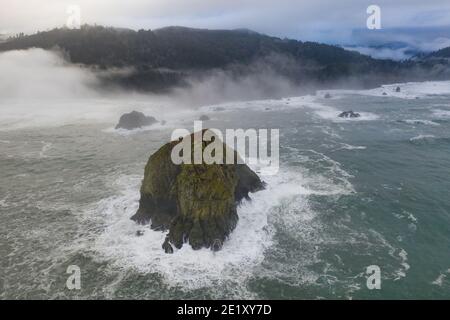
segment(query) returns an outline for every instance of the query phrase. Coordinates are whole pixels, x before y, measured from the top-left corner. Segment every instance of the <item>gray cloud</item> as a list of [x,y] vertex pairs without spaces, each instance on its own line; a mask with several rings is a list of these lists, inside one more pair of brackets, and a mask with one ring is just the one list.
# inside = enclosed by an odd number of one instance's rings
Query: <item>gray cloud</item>
[[400,60],[410,58],[419,53],[426,53],[438,50],[450,46],[450,26],[443,27],[425,27],[393,28],[374,31],[364,29],[354,30],[352,37],[353,43],[357,45],[344,46],[346,49],[355,50],[364,54],[370,55],[376,58]]

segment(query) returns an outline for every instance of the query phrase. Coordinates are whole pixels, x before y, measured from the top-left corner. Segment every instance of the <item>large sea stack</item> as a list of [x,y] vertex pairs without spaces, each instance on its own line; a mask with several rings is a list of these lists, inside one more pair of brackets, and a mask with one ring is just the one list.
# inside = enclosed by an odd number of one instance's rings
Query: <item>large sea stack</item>
[[[249,197],[249,193],[264,189],[264,184],[256,174],[246,164],[216,164],[207,164],[203,162],[199,164],[174,164],[171,158],[172,149],[183,140],[168,142],[150,157],[145,168],[145,173],[140,192],[141,196],[138,212],[131,218],[141,224],[151,223],[151,229],[164,231],[169,230],[168,236],[162,247],[168,253],[173,252],[172,245],[180,249],[186,241],[194,249],[207,248],[216,251],[221,249],[223,243],[236,226],[238,220],[237,206],[242,199]],[[189,138],[194,151],[194,143],[200,143],[203,151],[211,142],[202,141],[199,133],[184,137]],[[217,140],[223,150],[224,158],[227,151],[234,155],[234,159],[238,160],[238,155],[235,151],[230,149],[221,141]]]

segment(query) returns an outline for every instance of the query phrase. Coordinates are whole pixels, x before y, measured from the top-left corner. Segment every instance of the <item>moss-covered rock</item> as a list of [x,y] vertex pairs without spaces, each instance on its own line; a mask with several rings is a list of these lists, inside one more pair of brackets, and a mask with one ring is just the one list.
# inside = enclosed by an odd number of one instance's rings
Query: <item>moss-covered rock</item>
[[[171,159],[172,149],[181,141],[173,141],[166,144],[150,157],[146,166],[144,177],[141,188],[141,197],[138,211],[131,219],[143,224],[151,222],[151,228],[157,230],[169,230],[168,236],[162,247],[168,253],[172,253],[172,245],[179,249],[186,241],[195,249],[206,247],[216,251],[221,249],[223,243],[238,223],[237,206],[242,199],[249,197],[249,193],[263,189],[264,185],[258,176],[245,164],[174,164]],[[211,142],[202,142],[202,151],[207,145]],[[221,142],[225,155],[228,147]],[[194,143],[194,133],[191,137],[192,147]],[[236,151],[232,151],[236,160],[238,156]]]

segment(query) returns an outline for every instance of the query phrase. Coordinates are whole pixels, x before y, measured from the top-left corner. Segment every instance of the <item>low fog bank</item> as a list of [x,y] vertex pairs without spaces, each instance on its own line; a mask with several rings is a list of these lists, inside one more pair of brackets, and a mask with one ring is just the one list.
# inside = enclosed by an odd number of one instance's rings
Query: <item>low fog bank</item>
[[[152,93],[120,85],[120,81],[110,80],[128,78],[137,72],[133,68],[113,69],[100,69],[70,63],[67,56],[57,50],[34,49],[11,51],[0,53],[0,67],[2,74],[0,81],[0,124],[25,122],[32,119],[36,123],[41,122],[48,123],[60,120],[62,124],[72,120],[91,120],[107,122],[115,122],[122,113],[134,110],[147,110],[154,114],[168,113],[183,109],[194,109],[206,105],[230,101],[269,98],[303,94],[307,92],[306,88],[295,85],[277,72],[265,61],[259,61],[246,66],[244,71],[240,65],[230,66],[229,70],[213,70],[202,72],[193,72],[184,78],[180,86],[157,93]],[[297,72],[289,62],[277,64],[283,65],[292,72]],[[312,92],[310,87],[308,92]]]
[[309,92],[303,88],[297,87],[291,82],[284,77],[272,72],[263,72],[256,74],[249,74],[237,77],[228,71],[215,71],[199,77],[191,77],[186,80],[187,85],[180,88],[176,88],[172,90],[173,97],[182,101],[186,101],[190,106],[210,104],[215,104],[224,102],[277,98],[296,95],[301,95]]
[[171,97],[186,102],[193,106],[205,104],[215,104],[224,102],[266,99],[277,99],[292,96],[299,96],[309,94],[315,94],[316,90],[347,89],[360,90],[374,88],[383,84],[400,82],[401,77],[400,73],[388,75],[368,69],[367,72],[362,72],[359,66],[353,69],[344,70],[340,76],[336,70],[332,70],[311,60],[299,61],[289,56],[277,53],[271,53],[264,57],[259,58],[247,64],[232,64],[223,69],[217,69],[200,72],[192,72],[179,86],[171,91]]
[[[171,91],[173,97],[182,101],[187,101],[192,105],[213,104],[232,101],[239,101],[263,99],[280,98],[288,96],[297,96],[315,92],[315,85],[303,83],[302,78],[308,68],[306,65],[302,65],[292,59],[276,54],[272,54],[262,58],[258,59],[246,65],[238,64],[229,65],[225,70],[219,69],[202,72],[195,72],[186,78],[182,86],[176,88]],[[297,78],[297,82],[292,80]]]
[[83,97],[95,97],[97,94],[92,88],[99,86],[99,81],[95,75],[79,67],[66,62],[61,53],[54,51],[46,51],[42,49],[33,48],[35,49],[13,51],[5,52],[0,54],[0,69],[2,73],[2,77],[0,77],[0,94],[1,100],[9,99],[20,100],[41,99],[39,98],[52,99],[59,99],[57,98],[69,99]]
[[168,119],[182,116],[182,112],[189,112],[203,106],[225,102],[287,97],[314,93],[316,89],[338,89],[342,88],[363,89],[370,83],[374,86],[398,81],[398,78],[386,79],[369,73],[364,77],[347,77],[340,81],[322,82],[320,85],[311,81],[308,75],[320,71],[319,67],[310,63],[301,64],[284,56],[274,54],[245,65],[239,64],[231,65],[225,70],[192,71],[184,74],[183,82],[174,88],[156,93],[151,93],[120,85],[121,81],[111,81],[111,79],[130,79],[137,71],[131,68],[117,69],[100,69],[69,63],[68,57],[61,52],[33,48],[26,50],[11,51],[0,53],[0,69],[2,73],[0,80],[0,130],[10,127],[14,128],[32,125],[60,125],[77,122],[89,122],[116,123],[121,114],[134,110],[143,111],[160,119]]
[[[177,86],[156,92],[136,89],[129,86],[121,86],[120,80],[134,75],[138,72],[133,68],[99,69],[70,63],[64,53],[57,50],[34,49],[9,51],[0,54],[0,67],[2,74],[0,81],[0,103],[7,101],[35,102],[40,101],[77,100],[111,98],[122,100],[129,99],[143,99],[156,100],[178,104],[188,107],[193,107],[211,103],[248,99],[280,97],[288,95],[304,93],[306,89],[295,85],[285,77],[271,67],[267,61],[260,60],[245,67],[245,71],[240,65],[230,66],[229,70],[213,70],[186,74],[182,82]],[[292,72],[297,72],[289,61],[277,65],[283,65]]]
[[34,48],[33,49],[12,51],[0,53],[0,69],[2,73],[0,80],[0,130],[4,130],[35,126],[56,126],[74,123],[89,123],[94,122],[115,123],[121,114],[135,109],[156,108],[169,103],[168,98],[140,94],[132,91],[126,91],[115,88],[105,88],[101,78],[108,74],[124,72],[115,70],[98,72],[87,67],[69,63],[63,53]]

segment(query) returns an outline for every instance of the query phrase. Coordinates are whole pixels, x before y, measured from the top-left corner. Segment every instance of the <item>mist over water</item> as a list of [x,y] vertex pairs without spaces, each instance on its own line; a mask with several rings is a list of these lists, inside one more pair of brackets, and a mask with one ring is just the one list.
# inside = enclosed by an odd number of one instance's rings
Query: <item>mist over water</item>
[[[0,80],[0,251],[3,274],[0,281],[0,298],[264,298],[447,298],[450,293],[448,244],[450,240],[450,204],[447,193],[450,187],[446,170],[450,165],[450,111],[448,81],[391,85],[364,91],[319,91],[316,95],[288,96],[293,88],[273,74],[274,84],[266,83],[266,78],[245,78],[233,83],[226,74],[216,74],[208,81],[192,83],[192,88],[176,91],[170,96],[146,95],[118,90],[104,93],[94,71],[66,63],[58,53],[34,49],[0,54],[0,68],[4,74]],[[136,224],[129,219],[137,209],[140,185],[147,158],[169,139],[174,128],[191,128],[202,113],[210,117],[205,126],[216,128],[280,128],[280,173],[266,178],[267,189],[257,193],[239,207],[239,223],[221,251],[192,250],[188,245],[167,256],[160,247],[165,234]],[[167,123],[127,132],[113,129],[120,115],[131,110],[143,111]],[[268,86],[284,97],[277,99],[234,101],[210,105],[218,100],[242,100],[247,89],[252,87],[256,98]],[[74,264],[80,266],[82,273],[82,290],[73,292],[66,289],[67,267]],[[367,290],[365,267],[376,264],[382,270],[382,290]],[[338,113],[351,109],[361,114],[359,119],[340,119]],[[144,231],[144,236],[136,237],[137,230]]]
[[[297,88],[271,68],[266,61],[256,61],[249,68],[255,72],[244,76],[237,77],[230,71],[215,70],[200,76],[193,76],[187,79],[187,85],[182,88],[175,88],[167,94],[142,93],[113,86],[105,86],[102,80],[110,73],[119,72],[133,72],[133,70],[111,70],[101,71],[84,66],[69,63],[62,52],[56,50],[50,51],[37,48],[12,51],[0,53],[0,66],[2,73],[0,80],[0,130],[43,125],[61,125],[71,123],[114,122],[123,114],[132,110],[145,111],[161,118],[172,118],[206,105],[228,101],[239,101],[255,99],[268,96],[287,96],[302,91],[302,88]],[[275,56],[269,59],[287,59]]]
[[93,74],[75,65],[72,65],[64,61],[62,54],[56,51],[46,51],[42,49],[35,48],[35,49],[11,51],[0,54],[0,67],[2,71],[2,76],[0,79],[0,94],[2,99],[21,99],[31,101],[35,99],[74,99],[84,97],[94,98],[99,96],[92,88],[99,83]]

